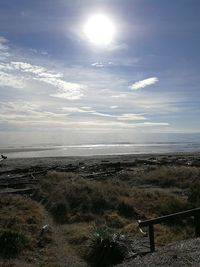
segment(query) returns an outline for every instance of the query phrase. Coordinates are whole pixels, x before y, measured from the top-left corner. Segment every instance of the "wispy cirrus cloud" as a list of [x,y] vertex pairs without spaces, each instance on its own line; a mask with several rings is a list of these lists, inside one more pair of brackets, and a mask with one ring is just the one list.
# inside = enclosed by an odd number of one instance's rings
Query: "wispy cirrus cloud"
[[60,110],[67,112],[68,113],[83,113],[90,112],[88,110],[83,107],[82,108],[76,107],[64,107]]
[[4,64],[6,69],[11,70],[13,70],[20,71],[24,73],[28,73],[33,74],[39,77],[48,78],[62,78],[64,74],[53,71],[52,71],[42,66],[34,65],[29,63],[23,62],[19,62],[11,61],[10,64]]
[[84,87],[82,84],[65,81],[62,73],[53,71],[46,68],[42,66],[30,64],[31,63],[21,62],[12,61],[8,63],[4,63],[0,64],[0,86],[9,86],[17,88],[22,88],[26,85],[22,81],[30,81],[31,79],[40,82],[45,83],[54,87],[58,90],[54,93],[49,96],[65,99],[72,100],[80,99],[83,95],[82,90]]
[[28,102],[22,101],[19,101],[15,102],[11,102],[3,103],[5,102],[0,102],[0,106],[1,110],[0,119],[1,122],[6,121],[4,122],[11,124],[9,125],[18,124],[30,124],[30,123],[34,124],[36,123],[41,126],[44,122],[64,122],[67,115],[67,114],[53,112],[48,110],[44,110],[41,106],[35,103]]
[[[144,122],[142,121],[146,118],[141,114],[121,114],[117,115],[98,112],[89,107],[78,107],[74,106],[68,107],[63,107],[59,109],[52,110],[48,105],[45,106],[35,102],[17,101],[15,102],[0,102],[0,106],[1,112],[0,116],[1,126],[3,128],[5,124],[6,129],[15,127],[17,129],[25,129],[28,127],[32,129],[41,129],[44,127],[51,129],[58,127],[64,130],[70,128],[72,131],[77,128],[82,129],[102,129],[107,130],[115,128],[116,130],[123,129],[129,129],[142,128],[144,127],[149,129],[158,127],[164,129],[170,125],[165,122],[156,122],[152,121]],[[78,116],[79,112],[83,115]]]
[[126,98],[128,96],[126,94],[122,93],[119,94],[110,96],[113,98]]
[[[12,87],[14,90],[7,90],[2,96],[1,101],[6,101],[0,103],[1,111],[0,118],[1,126],[6,128],[21,127],[26,129],[30,127],[43,128],[44,126],[66,128],[70,126],[75,129],[80,126],[90,129],[99,128],[110,128],[114,127],[119,128],[151,127],[168,126],[164,123],[153,122],[152,116],[146,118],[146,112],[142,109],[136,107],[139,99],[133,98],[131,92],[128,92],[129,83],[123,76],[115,75],[106,71],[101,64],[107,67],[114,64],[109,61],[95,62],[94,67],[102,68],[99,71],[94,68],[79,65],[75,66],[65,66],[53,63],[48,59],[41,59],[37,54],[33,56],[24,52],[25,56],[19,54],[18,50],[10,49],[8,41],[4,40],[4,51],[8,52],[7,58],[0,63],[0,87]],[[64,100],[76,100],[75,105],[71,102]],[[18,93],[22,101],[18,101]],[[58,66],[55,68],[51,67],[54,65]]]
[[146,120],[146,116],[145,118],[143,114],[140,114],[127,113],[123,114],[115,114],[105,113],[99,112],[90,108],[88,109],[81,108],[77,107],[63,107],[62,110],[70,114],[71,113],[84,113],[94,116],[99,117],[112,118],[117,120],[126,121],[133,121]]
[[133,121],[142,120],[146,120],[146,119],[142,114],[138,114],[126,113],[128,114],[123,114],[117,117],[118,120],[127,121]]
[[158,82],[160,80],[156,77],[152,77],[142,80],[136,82],[131,85],[130,88],[133,90],[139,90],[151,85],[152,85]]
[[71,100],[75,100],[80,99],[83,95],[82,90],[84,87],[83,85],[76,83],[67,82],[59,79],[53,78],[41,78],[37,80],[39,80],[46,83],[51,85],[57,88],[58,90],[59,91],[53,94],[50,94],[50,96],[60,98]]

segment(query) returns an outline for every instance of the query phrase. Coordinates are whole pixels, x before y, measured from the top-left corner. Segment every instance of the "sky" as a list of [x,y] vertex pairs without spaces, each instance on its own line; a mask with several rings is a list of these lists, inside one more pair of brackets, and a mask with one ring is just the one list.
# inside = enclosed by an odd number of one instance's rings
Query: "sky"
[[[175,134],[200,133],[200,92],[199,88],[200,80],[200,55],[199,51],[200,43],[200,0],[175,0],[171,1],[161,0],[83,0],[0,0],[0,135],[1,143],[16,139],[21,142],[27,138],[28,142],[34,139],[43,142],[46,138],[52,141],[66,143],[80,143],[85,140],[93,142],[133,141],[142,136],[152,135],[156,138],[161,134]],[[89,36],[86,30],[88,23],[92,31]],[[100,16],[100,25],[93,22]],[[103,37],[99,35],[99,30],[103,32]],[[109,32],[109,23],[113,28]],[[103,22],[102,17],[109,22]],[[101,37],[105,39],[99,41]]]

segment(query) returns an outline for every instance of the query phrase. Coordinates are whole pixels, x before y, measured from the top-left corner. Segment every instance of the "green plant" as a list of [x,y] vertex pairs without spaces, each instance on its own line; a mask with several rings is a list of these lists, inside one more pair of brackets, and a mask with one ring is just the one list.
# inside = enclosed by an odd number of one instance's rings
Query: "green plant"
[[19,254],[20,254],[23,249],[25,248],[27,241],[27,239],[24,234],[21,233],[17,231],[5,230],[0,233],[0,255],[4,258],[11,258],[15,257]]
[[107,228],[99,228],[97,229],[96,229],[93,235],[91,249],[88,256],[88,260],[93,267],[103,267],[112,266],[114,265],[122,262],[125,256],[126,251],[126,247],[120,241],[120,236],[118,233],[114,232]]

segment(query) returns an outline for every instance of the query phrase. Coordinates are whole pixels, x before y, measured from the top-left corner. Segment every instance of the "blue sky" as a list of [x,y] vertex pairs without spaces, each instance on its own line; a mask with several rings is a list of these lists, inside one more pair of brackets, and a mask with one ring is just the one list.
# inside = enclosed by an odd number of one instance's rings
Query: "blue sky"
[[[69,141],[77,142],[81,139],[81,135],[87,135],[94,139],[100,135],[112,137],[118,136],[118,141],[123,134],[130,142],[133,135],[153,133],[193,133],[200,132],[199,116],[200,112],[200,95],[199,84],[200,56],[199,52],[200,42],[200,0],[175,0],[171,1],[161,0],[72,0],[37,0],[31,1],[23,0],[1,0],[0,6],[0,132],[7,132],[52,132],[69,137]],[[84,31],[84,26],[90,17],[96,14],[103,14],[112,22],[115,28],[115,32],[112,42],[102,46],[91,43]]]

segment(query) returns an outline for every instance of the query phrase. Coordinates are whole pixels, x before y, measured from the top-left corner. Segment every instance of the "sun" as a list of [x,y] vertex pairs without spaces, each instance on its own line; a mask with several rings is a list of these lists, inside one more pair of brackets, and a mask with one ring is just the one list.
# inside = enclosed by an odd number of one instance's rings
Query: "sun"
[[84,32],[90,42],[96,45],[102,46],[109,45],[113,40],[115,32],[115,28],[113,22],[106,16],[102,14],[97,14],[90,17],[84,26]]

